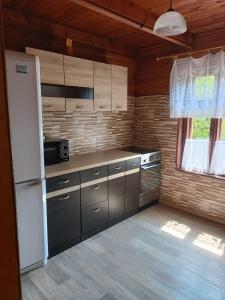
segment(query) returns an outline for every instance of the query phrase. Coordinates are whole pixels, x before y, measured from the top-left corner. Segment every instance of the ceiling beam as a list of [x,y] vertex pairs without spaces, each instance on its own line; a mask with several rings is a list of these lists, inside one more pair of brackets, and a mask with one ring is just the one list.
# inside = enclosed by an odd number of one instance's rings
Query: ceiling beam
[[143,8],[139,6],[128,0],[119,1],[115,0],[114,1],[98,0],[68,0],[71,2],[105,16],[145,32],[149,33],[162,39],[168,41],[172,43],[188,49],[193,49],[193,36],[189,33],[185,34],[178,37],[163,37],[158,35],[154,33],[153,28],[155,22],[158,17]]
[[3,19],[5,27],[12,26],[18,30],[23,30],[29,32],[33,32],[48,36],[56,37],[61,39],[65,39],[69,38],[73,40],[75,49],[79,43],[82,45],[86,45],[90,47],[98,49],[102,49],[110,53],[121,55],[125,55],[129,59],[133,59],[136,53],[123,44],[114,42],[98,36],[78,30],[74,29],[70,27],[58,24],[51,22],[39,17],[28,15],[16,10],[5,8],[3,10]]

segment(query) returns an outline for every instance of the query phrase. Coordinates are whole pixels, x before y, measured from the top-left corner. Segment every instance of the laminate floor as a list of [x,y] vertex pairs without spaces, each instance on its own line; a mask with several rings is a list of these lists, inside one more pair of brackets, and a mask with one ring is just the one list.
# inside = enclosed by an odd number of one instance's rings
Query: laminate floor
[[133,300],[137,299],[170,300],[190,300],[194,299],[203,300],[225,300],[225,227],[162,205],[156,205],[106,230],[70,249],[50,259],[46,267],[35,270],[22,276],[22,285],[23,299],[35,300],[46,299],[59,299],[90,300],[99,299],[103,300],[128,299]]

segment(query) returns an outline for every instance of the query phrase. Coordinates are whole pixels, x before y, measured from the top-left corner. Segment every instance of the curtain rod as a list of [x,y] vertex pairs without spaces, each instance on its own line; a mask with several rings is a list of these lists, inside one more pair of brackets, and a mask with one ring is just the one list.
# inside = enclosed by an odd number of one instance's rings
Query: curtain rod
[[156,60],[157,61],[165,60],[168,59],[172,59],[182,56],[194,54],[204,52],[208,52],[212,50],[216,50],[225,48],[225,45],[222,46],[207,48],[199,50],[195,50],[182,53],[173,54],[168,56],[161,57],[157,57]]

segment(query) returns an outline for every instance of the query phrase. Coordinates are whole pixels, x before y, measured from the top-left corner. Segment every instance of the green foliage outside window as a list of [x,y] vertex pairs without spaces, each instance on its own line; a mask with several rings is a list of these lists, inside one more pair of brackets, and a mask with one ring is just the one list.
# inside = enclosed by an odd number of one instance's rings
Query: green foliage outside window
[[[209,138],[210,128],[210,120],[209,118],[206,118],[202,119],[193,119],[193,127],[192,138],[195,139],[207,139]],[[225,133],[224,131],[224,135],[225,137]]]
[[223,119],[222,127],[222,131],[221,140],[225,141],[225,120]]
[[211,75],[207,76],[195,77],[195,99],[198,100],[212,99],[213,98],[214,86],[215,80],[215,76]]

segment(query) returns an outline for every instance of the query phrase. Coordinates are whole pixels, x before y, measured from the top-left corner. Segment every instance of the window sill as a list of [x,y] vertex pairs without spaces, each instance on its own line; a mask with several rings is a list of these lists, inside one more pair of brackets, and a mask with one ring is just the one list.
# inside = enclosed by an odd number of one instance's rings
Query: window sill
[[225,180],[225,176],[215,175],[210,174],[206,173],[201,173],[192,171],[188,171],[176,168],[176,172],[177,171],[188,174],[192,174],[201,176],[208,177],[216,179]]

